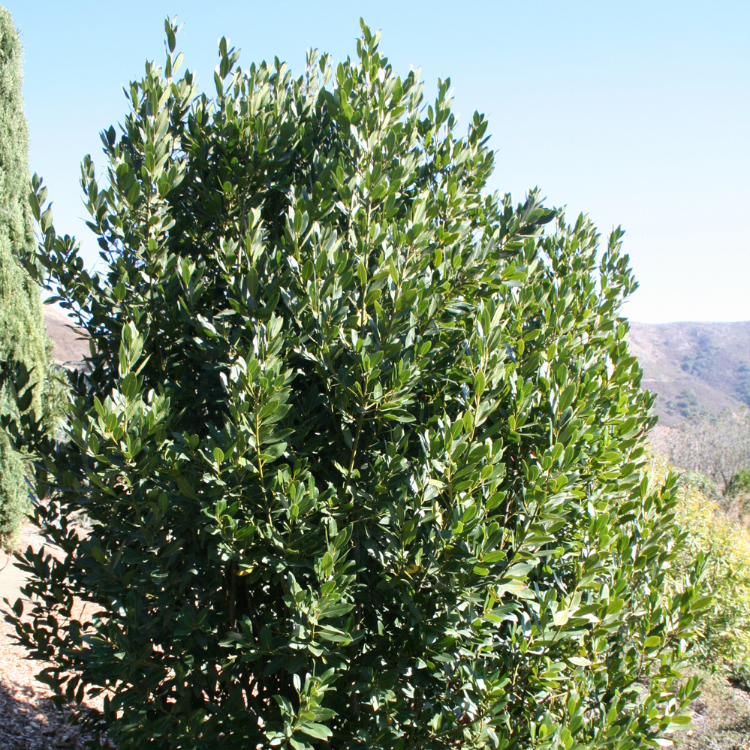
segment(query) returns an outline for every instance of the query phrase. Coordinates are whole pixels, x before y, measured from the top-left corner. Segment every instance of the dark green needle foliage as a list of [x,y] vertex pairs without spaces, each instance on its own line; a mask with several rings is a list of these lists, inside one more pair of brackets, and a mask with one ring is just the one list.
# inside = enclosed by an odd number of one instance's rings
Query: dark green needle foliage
[[[35,622],[17,629],[36,656],[53,662],[43,677],[68,701],[105,691],[103,723],[124,748],[558,748],[643,748],[679,723],[697,685],[677,682],[694,614],[704,605],[691,581],[668,594],[663,580],[681,542],[673,526],[673,483],[660,490],[648,477],[643,435],[653,420],[618,307],[635,286],[617,231],[603,243],[583,216],[570,225],[531,193],[521,206],[483,191],[493,166],[484,117],[476,114],[460,139],[444,81],[433,104],[425,106],[417,73],[397,78],[367,27],[357,45],[358,59],[337,65],[311,53],[306,74],[295,79],[281,63],[238,68],[238,53],[221,41],[214,100],[197,95],[190,73],[178,79],[173,26],[167,24],[168,60],[130,87],[132,109],[119,136],[113,128],[102,133],[108,168],[101,188],[89,157],[83,163],[83,187],[106,270],[97,278],[84,271],[73,239],[54,234],[39,179],[32,203],[43,233],[40,256],[50,284],[92,337],[91,372],[75,383],[68,441],[39,463],[40,492],[49,485],[50,503],[37,509],[37,523],[64,553],[59,560],[26,553]],[[88,537],[71,524],[82,510],[93,524]],[[83,620],[70,619],[75,596],[89,603]]]
[[[46,374],[47,342],[40,289],[21,265],[36,251],[28,200],[28,136],[22,101],[22,46],[9,12],[0,6],[0,376],[22,366],[31,372],[32,383],[43,382]],[[26,475],[27,463],[22,453],[15,450],[5,434],[0,430],[0,547],[13,547],[21,522],[30,506]],[[7,385],[0,385],[0,414],[10,418],[16,411],[14,400]],[[44,387],[29,390],[30,407],[41,414]]]

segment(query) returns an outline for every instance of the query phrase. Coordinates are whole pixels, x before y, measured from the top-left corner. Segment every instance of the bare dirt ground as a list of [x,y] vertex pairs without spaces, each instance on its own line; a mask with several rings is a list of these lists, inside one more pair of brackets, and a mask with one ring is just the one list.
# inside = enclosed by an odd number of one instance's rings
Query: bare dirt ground
[[694,714],[692,724],[685,732],[676,733],[672,738],[679,750],[750,750],[750,694],[739,686],[731,684],[724,676],[696,670],[695,674],[703,679],[702,696],[691,705]]
[[[46,686],[36,680],[35,676],[47,665],[28,659],[26,650],[13,638],[15,630],[3,617],[10,610],[3,600],[8,599],[12,605],[18,597],[24,599],[20,591],[25,582],[25,575],[16,567],[12,556],[0,550],[0,750],[85,750],[87,738],[82,734],[80,727],[69,725],[70,712],[58,710],[50,700],[51,692]],[[37,551],[43,544],[43,540],[34,533],[33,527],[28,526],[23,529],[19,548],[24,549],[30,545]]]

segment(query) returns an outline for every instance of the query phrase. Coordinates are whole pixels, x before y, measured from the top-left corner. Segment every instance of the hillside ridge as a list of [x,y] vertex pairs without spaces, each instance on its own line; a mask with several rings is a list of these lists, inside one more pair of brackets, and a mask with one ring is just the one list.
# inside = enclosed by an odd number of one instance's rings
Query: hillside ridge
[[630,323],[630,347],[644,371],[642,386],[657,394],[656,411],[662,424],[672,426],[703,412],[718,413],[727,408],[735,410],[750,407],[750,321],[725,323],[686,322],[662,324]]
[[55,363],[68,367],[73,367],[81,363],[90,352],[88,343],[83,332],[73,322],[62,309],[54,305],[46,304],[44,308],[44,316],[48,335],[53,345],[50,356]]

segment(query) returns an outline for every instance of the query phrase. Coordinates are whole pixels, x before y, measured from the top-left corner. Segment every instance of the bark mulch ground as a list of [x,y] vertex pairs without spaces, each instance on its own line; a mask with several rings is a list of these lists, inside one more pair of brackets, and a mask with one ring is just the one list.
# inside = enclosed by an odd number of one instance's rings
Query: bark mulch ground
[[[20,588],[24,583],[24,575],[14,565],[12,556],[0,551],[0,750],[85,750],[87,738],[83,734],[80,727],[69,725],[70,712],[58,710],[50,699],[51,691],[34,678],[46,665],[35,660],[28,659],[26,650],[14,639],[15,629],[3,619],[9,609],[2,599],[7,598],[11,604],[21,596]],[[34,532],[33,527],[27,526],[22,533],[20,548],[25,549],[29,544],[36,550],[44,543]]]

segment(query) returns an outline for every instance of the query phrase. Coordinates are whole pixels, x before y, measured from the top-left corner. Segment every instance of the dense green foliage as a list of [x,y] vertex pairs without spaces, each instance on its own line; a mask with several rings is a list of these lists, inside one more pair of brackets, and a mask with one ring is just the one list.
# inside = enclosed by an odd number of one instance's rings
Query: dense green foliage
[[[46,375],[47,341],[39,286],[33,282],[20,263],[36,251],[28,200],[28,137],[22,101],[21,43],[8,11],[0,6],[0,371],[11,371],[21,362],[31,371],[33,382],[43,381]],[[0,430],[0,546],[12,546],[25,511],[29,508],[29,493],[26,481],[26,460],[11,445],[4,433]],[[0,387],[0,414],[12,412],[8,390]],[[44,387],[38,387],[33,390],[33,407],[41,412]]]
[[[358,43],[359,60],[337,66],[311,54],[307,74],[295,80],[280,63],[240,70],[237,53],[221,41],[215,101],[196,95],[191,76],[175,77],[174,28],[167,25],[169,58],[131,86],[132,108],[119,138],[114,128],[103,133],[108,183],[98,187],[91,159],[83,161],[83,186],[106,266],[104,277],[84,271],[74,240],[54,234],[40,181],[32,202],[43,236],[39,258],[60,298],[90,334],[95,354],[73,389],[68,442],[40,447],[39,494],[49,491],[50,503],[37,507],[36,522],[64,553],[57,559],[26,553],[33,622],[16,619],[19,634],[36,656],[54,663],[44,677],[68,701],[105,691],[104,723],[121,748],[438,748],[641,748],[679,723],[696,684],[677,680],[695,612],[703,605],[689,579],[674,595],[665,594],[665,575],[680,546],[674,525],[675,486],[650,483],[644,443],[652,398],[639,390],[641,373],[628,348],[619,306],[635,286],[616,231],[601,250],[595,229],[583,216],[571,225],[531,194],[521,206],[482,192],[492,168],[484,118],[475,114],[465,138],[457,138],[445,81],[427,108],[415,73],[396,78],[368,28]],[[92,521],[90,536],[79,532],[72,520],[83,510]],[[89,603],[85,622],[72,618],[75,596]],[[33,419],[26,419],[23,434],[33,440]]]

